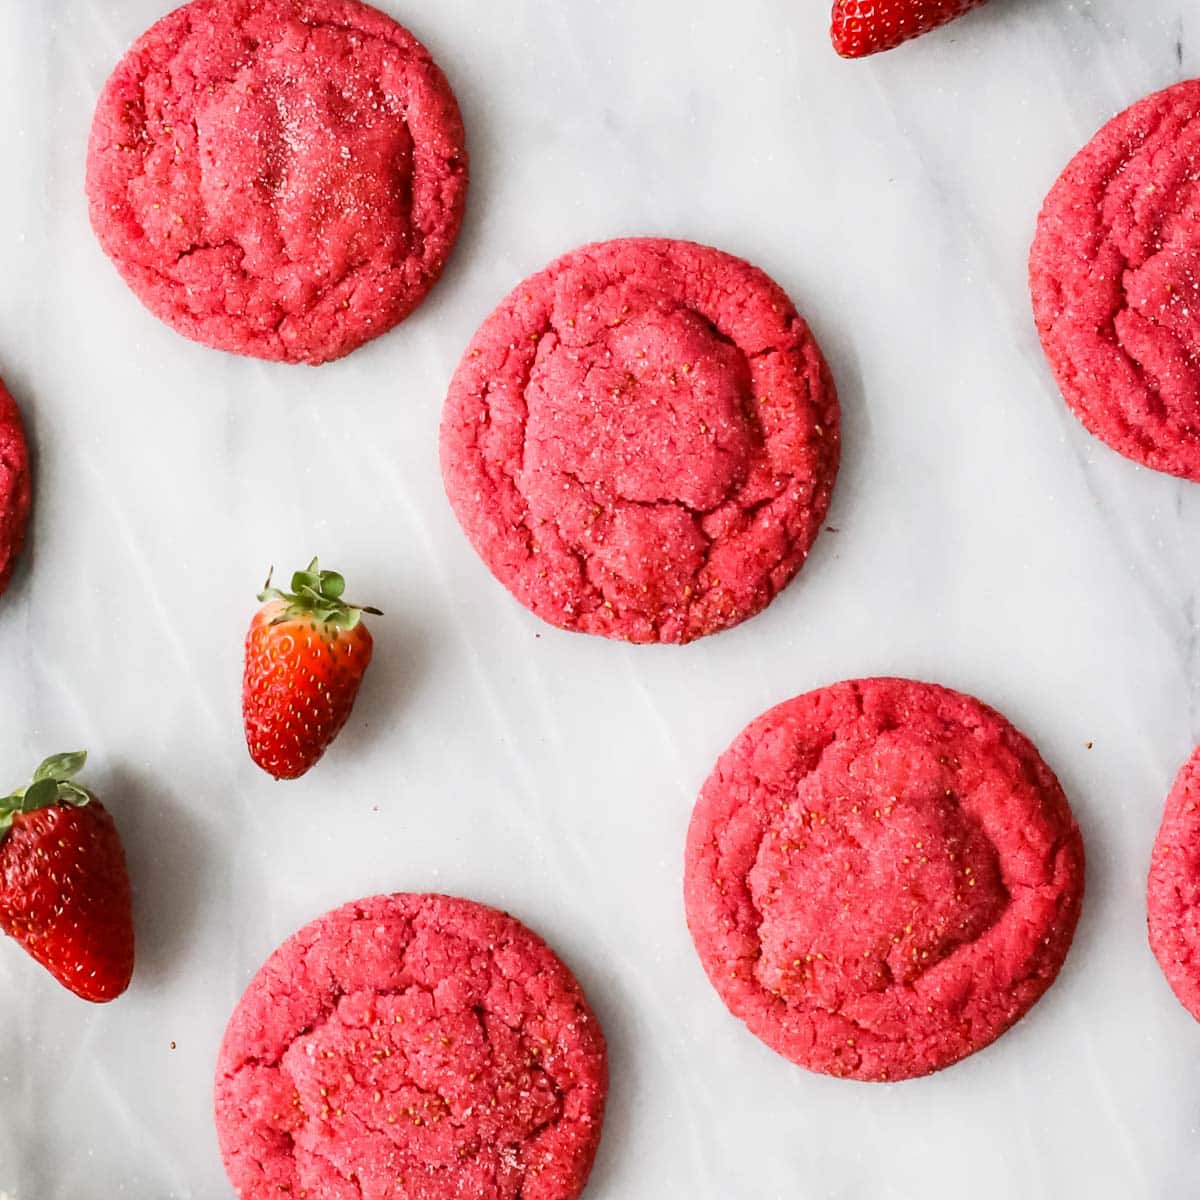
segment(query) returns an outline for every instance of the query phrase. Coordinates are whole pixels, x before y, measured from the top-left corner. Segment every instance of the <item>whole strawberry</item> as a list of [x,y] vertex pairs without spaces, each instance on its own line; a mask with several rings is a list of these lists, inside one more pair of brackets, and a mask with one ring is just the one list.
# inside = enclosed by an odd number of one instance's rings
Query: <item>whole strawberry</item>
[[130,884],[122,845],[111,815],[90,793],[73,780],[86,761],[85,752],[52,756],[39,766],[30,785],[0,800],[0,927],[67,988],[89,1002],[108,1002],[122,994],[130,984],[134,963],[134,935]]
[[266,602],[252,620],[246,639],[243,687],[243,712],[247,745],[253,761],[277,779],[296,779],[314,766],[346,723],[372,655],[373,639],[361,619],[364,613],[380,614],[378,609],[354,605],[343,600],[344,578],[335,572],[321,570],[315,557],[306,570],[294,574],[289,594],[272,587],[270,576],[259,599]]
[[985,0],[836,0],[833,9],[831,34],[834,47],[842,57],[858,58],[891,49],[910,39],[930,31],[979,6]]

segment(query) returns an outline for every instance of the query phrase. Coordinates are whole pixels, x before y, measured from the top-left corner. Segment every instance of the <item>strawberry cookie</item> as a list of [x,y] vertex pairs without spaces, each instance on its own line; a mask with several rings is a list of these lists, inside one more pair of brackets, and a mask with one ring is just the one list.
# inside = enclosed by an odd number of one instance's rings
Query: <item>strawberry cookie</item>
[[1162,822],[1153,851],[1147,894],[1149,940],[1152,949],[1174,993],[1191,1014],[1200,1021],[1200,749],[1181,770],[1168,797]]
[[448,497],[466,534],[496,577],[529,609],[558,627],[637,642],[683,643],[733,626],[762,610],[801,568],[827,510],[839,460],[839,410],[832,377],[810,331],[782,290],[754,266],[714,249],[677,240],[631,239],[592,245],[569,254],[518,286],[478,330],[451,384],[441,427],[441,460]]
[[24,543],[32,499],[29,454],[20,413],[14,400],[0,381],[0,594],[6,589]]
[[600,1138],[607,1088],[606,1050],[602,1033],[577,982],[548,946],[513,918],[482,905],[443,896],[407,894],[361,900],[320,917],[278,948],[252,981],[231,1019],[220,1053],[215,1095],[217,1132],[229,1178],[241,1200],[307,1196],[325,1200],[409,1200],[573,1200],[584,1188]]
[[210,346],[260,358],[317,364],[339,357],[392,328],[417,306],[441,273],[460,228],[468,179],[461,114],[445,77],[418,40],[384,14],[356,0],[195,0],[162,19],[138,40],[108,80],[95,114],[88,156],[87,186],[92,224],[103,248],[144,305],[181,333]]
[[1057,977],[1073,937],[1084,891],[1082,840],[1061,787],[1032,744],[999,715],[976,700],[936,686],[897,679],[872,679],[829,686],[780,705],[751,724],[722,757],[699,797],[687,838],[685,890],[688,923],[704,968],[730,1011],[778,1053],[816,1072],[871,1081],[899,1080],[935,1072],[988,1045],[1025,1014]]
[[1030,270],[1034,313],[1044,349],[1067,402],[1088,430],[1126,457],[1157,470],[1200,481],[1200,185],[1200,81],[1188,81],[1145,98],[1109,122],[1071,162],[1045,199],[1031,253]]

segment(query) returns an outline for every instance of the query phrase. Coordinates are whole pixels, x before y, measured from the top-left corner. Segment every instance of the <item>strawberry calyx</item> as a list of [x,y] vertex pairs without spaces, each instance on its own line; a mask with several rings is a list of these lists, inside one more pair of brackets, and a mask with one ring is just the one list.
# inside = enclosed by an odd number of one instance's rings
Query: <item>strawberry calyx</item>
[[73,780],[86,764],[87,754],[85,750],[54,755],[41,762],[29,784],[0,800],[0,843],[11,828],[16,816],[61,804],[82,807],[91,802],[92,794]]
[[320,569],[318,558],[314,557],[306,569],[294,573],[291,580],[291,592],[272,587],[273,567],[269,574],[263,589],[258,596],[259,601],[280,601],[284,606],[273,618],[270,624],[275,625],[299,618],[308,617],[317,622],[345,631],[353,630],[359,623],[364,613],[383,615],[379,609],[369,606],[354,604],[344,599],[345,579],[339,573]]

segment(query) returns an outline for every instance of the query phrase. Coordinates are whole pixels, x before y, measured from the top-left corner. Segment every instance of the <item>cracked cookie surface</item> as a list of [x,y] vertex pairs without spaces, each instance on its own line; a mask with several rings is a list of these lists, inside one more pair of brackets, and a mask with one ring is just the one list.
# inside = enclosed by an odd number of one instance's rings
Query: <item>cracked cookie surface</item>
[[1175,995],[1188,1011],[1200,1021],[1200,750],[1196,751],[1179,773],[1168,796],[1152,856],[1147,893],[1148,928],[1151,947]]
[[24,544],[32,501],[29,453],[20,412],[15,402],[0,379],[0,595],[6,589]]
[[160,20],[138,40],[110,77],[98,104],[89,143],[87,183],[91,221],[102,246],[145,307],[183,334],[209,346],[262,358],[316,364],[342,356],[394,326],[414,309],[438,278],[458,234],[465,200],[467,163],[461,117],[447,80],[419,41],[386,15],[355,0],[195,0]]
[[776,1052],[813,1071],[866,1080],[896,1080],[932,1073],[989,1044],[1027,1012],[1055,979],[1067,954],[1079,914],[1085,880],[1082,841],[1060,785],[1030,742],[997,713],[973,698],[931,685],[896,679],[872,679],[833,685],[781,704],[752,723],[723,755],[697,801],[687,838],[685,895],[688,924],[705,970],[727,1007]]
[[588,246],[567,255],[518,286],[480,327],[451,384],[442,421],[441,458],[447,493],[462,527],[494,575],[529,609],[561,628],[639,642],[685,642],[730,627],[762,610],[801,568],[827,510],[839,459],[839,410],[833,381],[816,342],[784,292],[751,264],[705,246],[660,239],[628,239]]
[[574,976],[539,938],[507,914],[467,901],[436,895],[402,894],[365,899],[325,914],[281,945],[254,978],[231,1018],[221,1049],[216,1080],[216,1125],[228,1175],[242,1200],[305,1195],[331,1200],[574,1200],[586,1183],[601,1134],[607,1086],[606,1050],[602,1033]]
[[1042,343],[1063,395],[1086,428],[1124,456],[1159,471],[1200,481],[1200,152],[1200,81],[1187,81],[1143,99],[1106,124],[1068,166],[1045,199],[1030,257],[1030,277],[1035,317]]

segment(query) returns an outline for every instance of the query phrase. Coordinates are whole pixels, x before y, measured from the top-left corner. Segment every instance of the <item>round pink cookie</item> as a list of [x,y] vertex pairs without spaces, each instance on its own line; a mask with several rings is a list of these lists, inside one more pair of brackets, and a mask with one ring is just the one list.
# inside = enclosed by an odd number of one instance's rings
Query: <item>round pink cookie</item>
[[307,1196],[329,1200],[571,1200],[583,1191],[599,1141],[608,1086],[604,1037],[575,978],[543,942],[513,918],[481,905],[441,895],[378,896],[344,906],[315,920],[276,950],[252,981],[231,1019],[220,1051],[215,1100],[217,1131],[227,1172],[241,1200]]
[[441,273],[461,224],[468,176],[462,121],[447,80],[421,44],[388,16],[355,0],[195,0],[162,19],[138,40],[111,76],[98,103],[89,146],[87,184],[92,223],[103,248],[145,306],[180,332],[209,346],[262,358],[316,364],[342,356],[394,326],[415,308]]
[[1188,81],[1145,98],[1106,124],[1068,166],[1045,200],[1030,258],[1033,306],[1042,343],[1066,400],[1089,430],[1123,455],[1158,470],[1200,481],[1200,93],[1200,81]]
[[1166,801],[1165,812],[1153,851],[1147,895],[1149,939],[1153,951],[1177,999],[1200,1021],[1200,749],[1181,770]]
[[628,239],[583,247],[521,284],[483,324],[468,349],[450,387],[440,437],[446,491],[463,529],[494,574],[520,601],[554,626],[638,642],[685,642],[735,625],[763,609],[800,569],[827,510],[839,460],[839,412],[833,380],[813,337],[784,292],[756,267],[716,250],[676,240]]
[[6,589],[25,540],[32,499],[29,456],[20,413],[14,400],[0,380],[0,594]]
[[865,1080],[897,1080],[935,1072],[986,1046],[1024,1015],[1052,983],[1065,959],[1078,920],[1085,882],[1082,840],[1060,786],[1031,743],[998,714],[976,700],[936,686],[897,679],[872,679],[829,686],[776,707],[751,724],[720,759],[695,807],[687,841],[685,891],[688,924],[705,970],[730,1011],[778,1053],[813,1071]]

